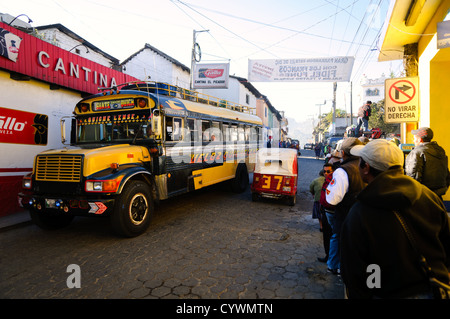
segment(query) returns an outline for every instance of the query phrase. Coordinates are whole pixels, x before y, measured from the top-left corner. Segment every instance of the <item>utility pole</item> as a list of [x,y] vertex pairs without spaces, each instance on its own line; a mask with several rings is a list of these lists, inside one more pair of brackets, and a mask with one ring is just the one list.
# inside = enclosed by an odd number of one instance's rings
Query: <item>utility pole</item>
[[[326,104],[326,100],[325,99],[323,104],[316,104],[316,106],[319,106],[319,118],[318,129],[320,129],[321,123],[321,106]],[[321,141],[322,137],[320,137],[319,136],[319,141]],[[322,136],[322,134],[320,135]]]
[[199,44],[196,41],[196,34],[198,33],[205,32],[209,32],[209,30],[203,30],[199,31],[193,30],[193,42],[191,54],[191,61],[190,80],[190,89],[192,90],[193,88],[194,66],[196,62],[200,62],[201,58],[201,52]]
[[352,95],[352,82],[350,82],[350,126],[353,125],[353,113],[352,98],[353,98]]
[[337,82],[333,82],[333,95],[332,112],[332,134],[336,134],[336,98]]

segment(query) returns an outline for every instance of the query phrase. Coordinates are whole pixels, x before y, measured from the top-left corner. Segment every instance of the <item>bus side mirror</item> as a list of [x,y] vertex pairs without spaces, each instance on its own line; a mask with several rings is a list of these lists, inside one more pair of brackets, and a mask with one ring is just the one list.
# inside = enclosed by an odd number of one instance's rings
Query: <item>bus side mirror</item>
[[63,145],[67,145],[66,142],[68,142],[70,143],[70,139],[69,141],[67,141],[66,136],[66,127],[65,123],[66,119],[70,119],[72,117],[68,116],[63,116],[60,121],[61,133],[61,142]]
[[162,123],[160,114],[159,110],[154,110],[153,112],[153,116],[151,122],[153,134],[154,134],[156,139],[161,139],[162,131]]

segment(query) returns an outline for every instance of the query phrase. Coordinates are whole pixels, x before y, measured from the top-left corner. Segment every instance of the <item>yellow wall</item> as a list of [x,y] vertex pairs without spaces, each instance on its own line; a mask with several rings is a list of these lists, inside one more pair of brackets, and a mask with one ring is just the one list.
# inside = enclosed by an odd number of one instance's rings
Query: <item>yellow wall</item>
[[[447,156],[450,155],[450,138],[449,140],[450,116],[449,92],[450,84],[450,60],[446,60],[448,61],[436,62],[431,61],[430,66],[430,73],[431,77],[430,84],[430,126],[434,133],[434,140],[441,146],[443,147],[446,152]],[[444,200],[449,201],[450,199],[450,193],[448,190],[447,193],[444,197]]]
[[[450,0],[445,0],[441,5],[423,33],[424,34],[418,42],[420,91],[420,121],[418,126],[428,126],[433,130],[434,134],[433,140],[445,149],[447,156],[450,156],[450,141],[449,137],[450,119],[450,103],[449,99],[450,77],[450,48],[437,50],[437,35],[436,37],[437,23],[442,22],[450,8]],[[450,190],[443,198],[445,201],[450,201]]]

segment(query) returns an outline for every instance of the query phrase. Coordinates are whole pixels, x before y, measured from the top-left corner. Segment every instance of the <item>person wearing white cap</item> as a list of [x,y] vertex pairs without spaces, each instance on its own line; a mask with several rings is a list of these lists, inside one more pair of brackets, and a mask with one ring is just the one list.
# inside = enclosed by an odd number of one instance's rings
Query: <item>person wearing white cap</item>
[[345,284],[348,298],[433,298],[430,283],[420,265],[417,253],[410,243],[396,214],[400,214],[415,237],[416,247],[427,260],[437,279],[445,283],[449,283],[450,250],[450,233],[449,218],[443,203],[435,193],[409,176],[405,175],[403,170],[404,154],[394,143],[384,140],[374,140],[363,146],[356,146],[351,149],[351,154],[360,157],[359,169],[362,179],[369,184],[357,195],[357,200],[350,210],[344,223],[341,234],[341,275]]

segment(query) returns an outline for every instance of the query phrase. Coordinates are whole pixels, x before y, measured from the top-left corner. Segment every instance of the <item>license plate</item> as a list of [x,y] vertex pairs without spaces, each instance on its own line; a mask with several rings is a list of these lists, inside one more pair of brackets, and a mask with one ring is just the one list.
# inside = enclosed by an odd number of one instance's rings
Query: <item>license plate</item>
[[54,199],[45,199],[45,204],[46,208],[56,208],[56,200]]

